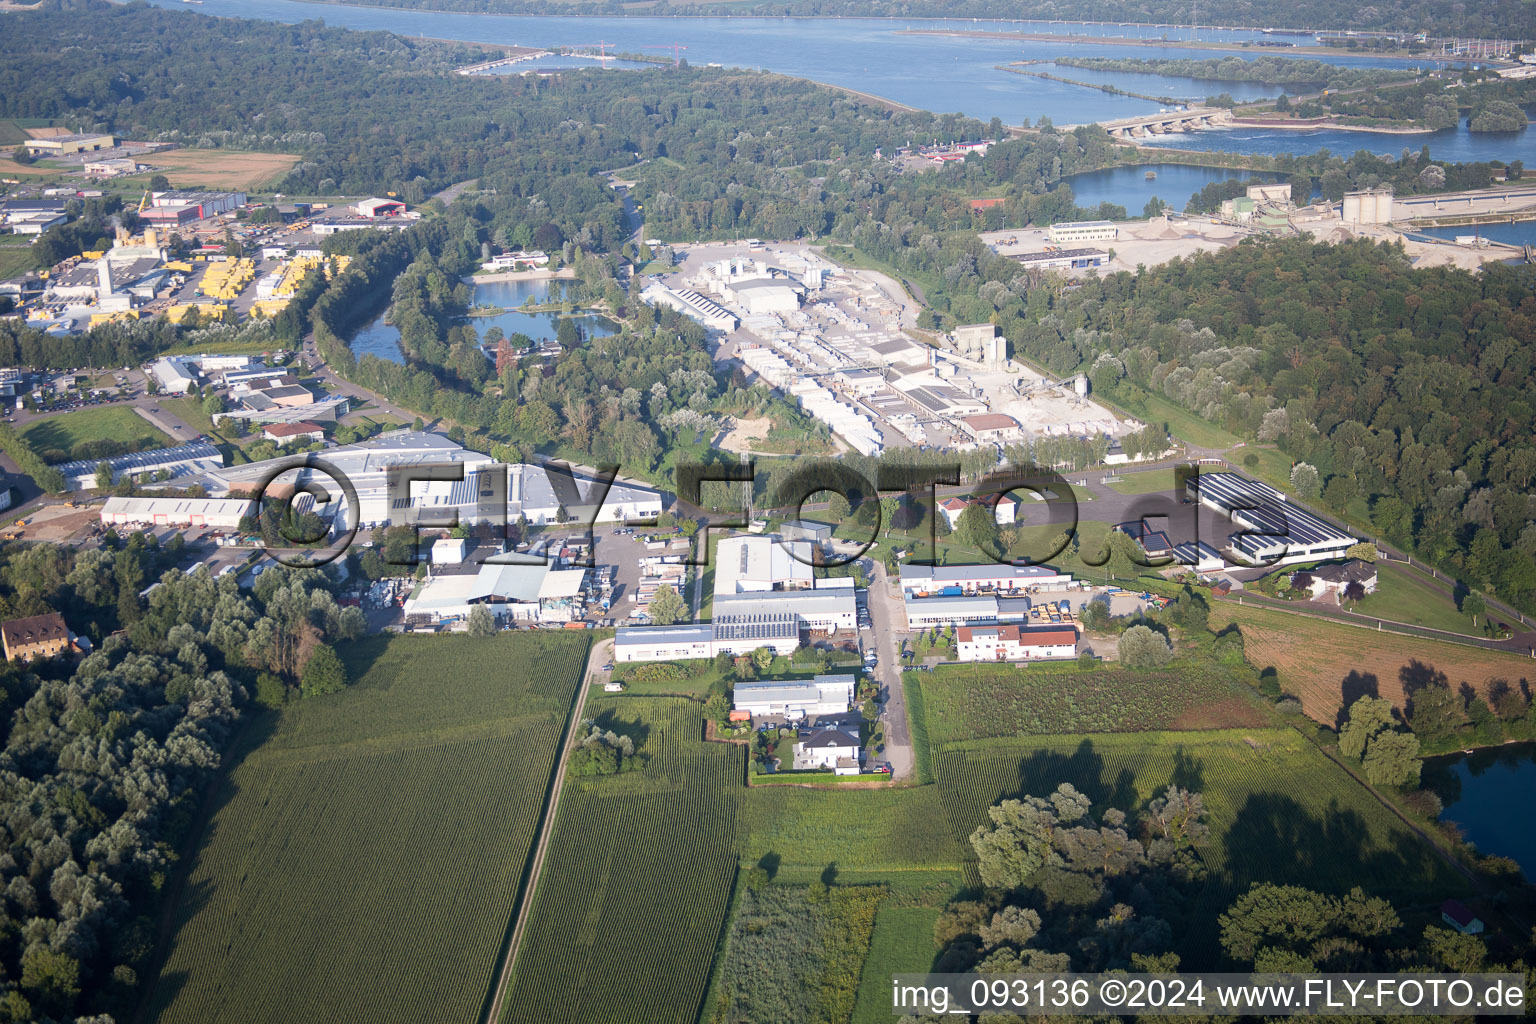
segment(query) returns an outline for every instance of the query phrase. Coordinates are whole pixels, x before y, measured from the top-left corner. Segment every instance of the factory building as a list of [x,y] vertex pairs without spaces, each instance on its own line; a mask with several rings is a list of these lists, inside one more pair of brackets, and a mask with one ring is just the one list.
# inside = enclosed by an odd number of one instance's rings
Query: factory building
[[254,503],[243,499],[217,499],[110,497],[102,508],[100,516],[104,527],[152,527],[156,526],[197,527],[224,530],[237,530],[242,519],[254,512]]
[[777,314],[793,312],[799,308],[799,295],[796,289],[784,279],[733,281],[729,286],[731,300],[750,314]]
[[817,551],[817,544],[805,541],[782,541],[776,536],[752,536],[748,537],[727,537],[718,542],[715,553],[714,593],[717,598],[723,595],[812,589],[816,581],[812,561]]
[[218,448],[204,441],[197,441],[176,447],[147,450],[103,460],[91,459],[73,461],[61,464],[56,467],[64,476],[66,488],[70,490],[91,490],[97,486],[97,468],[103,461],[110,467],[114,483],[125,476],[134,479],[146,478],[164,471],[169,473],[172,479],[215,471],[223,466],[223,458]]
[[734,621],[750,620],[759,617],[774,617],[789,615],[810,631],[832,633],[857,630],[857,603],[855,591],[850,588],[834,589],[795,590],[731,594],[717,594],[713,604],[713,616],[717,622],[728,618]]
[[371,198],[358,201],[352,208],[358,216],[373,219],[384,217],[400,216],[406,212],[406,204],[397,200],[378,198]]
[[659,284],[651,284],[642,291],[641,299],[647,303],[674,309],[712,329],[727,332],[734,331],[738,325],[738,318],[727,309],[705,296],[690,289],[672,289]]
[[1050,240],[1053,244],[1073,244],[1087,242],[1117,240],[1118,230],[1114,222],[1103,220],[1093,221],[1065,222],[1051,225],[1048,232]]
[[781,610],[769,613],[715,615],[712,623],[685,625],[619,627],[614,642],[614,661],[619,662],[634,662],[709,659],[722,652],[740,656],[766,646],[777,654],[791,654],[800,646],[801,624],[792,613]]
[[514,622],[556,624],[572,621],[585,573],[584,569],[557,570],[544,563],[509,565],[483,564],[474,572],[454,572],[431,575],[405,602],[402,610],[407,623],[440,625],[466,620],[475,606],[485,606],[500,625]]
[[35,156],[59,157],[114,148],[116,141],[113,135],[93,133],[55,135],[50,137],[27,139],[23,144],[28,153]]
[[199,375],[193,362],[185,357],[162,357],[152,364],[150,370],[160,392],[175,395],[185,395],[197,382]]
[[203,219],[234,212],[247,204],[247,197],[245,192],[227,192],[172,190],[150,194],[152,208],[188,209],[194,212],[194,219]]
[[1022,429],[1017,420],[1010,416],[998,413],[987,413],[962,417],[958,422],[964,432],[978,442],[1012,443],[1022,439]]
[[1248,563],[1280,565],[1337,558],[1357,542],[1356,538],[1309,511],[1290,503],[1286,495],[1269,485],[1227,472],[1201,473],[1187,483],[1188,495],[1202,504],[1225,514],[1245,529],[1231,535],[1227,549]]
[[1075,248],[1071,249],[1059,249],[1043,252],[1014,254],[1009,257],[1024,267],[1044,270],[1059,269],[1081,269],[1106,266],[1110,263],[1110,256],[1107,251],[1095,248]]
[[1015,565],[991,564],[925,566],[904,564],[900,568],[900,583],[904,597],[908,599],[946,594],[951,596],[984,592],[1021,593],[1038,590],[1058,590],[1071,588],[1075,582],[1072,575],[1044,565]]

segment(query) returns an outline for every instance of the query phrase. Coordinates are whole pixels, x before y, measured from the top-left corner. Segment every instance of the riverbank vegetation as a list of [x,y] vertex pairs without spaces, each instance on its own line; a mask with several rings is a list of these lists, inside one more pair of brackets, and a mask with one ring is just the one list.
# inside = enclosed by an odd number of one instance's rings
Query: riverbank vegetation
[[1062,66],[1101,71],[1126,72],[1229,82],[1254,82],[1272,85],[1287,85],[1337,89],[1402,80],[1413,75],[1409,71],[1346,67],[1315,60],[1264,56],[1249,58],[1235,56],[1226,58],[1195,59],[1153,58],[1059,57],[1053,62]]

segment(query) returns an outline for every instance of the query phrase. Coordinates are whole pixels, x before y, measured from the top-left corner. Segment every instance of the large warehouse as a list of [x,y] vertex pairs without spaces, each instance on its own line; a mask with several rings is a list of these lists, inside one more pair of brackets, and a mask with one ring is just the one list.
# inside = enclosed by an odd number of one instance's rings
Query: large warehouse
[[[327,449],[317,455],[349,480],[358,493],[360,526],[366,528],[403,521],[403,508],[390,508],[389,471],[401,467],[462,466],[463,480],[412,482],[410,505],[415,511],[446,515],[457,511],[460,523],[496,522],[499,512],[487,503],[504,482],[506,498],[505,522],[515,522],[520,515],[535,524],[557,521],[562,507],[573,520],[590,521],[607,522],[654,518],[662,512],[661,494],[648,488],[617,482],[611,486],[599,510],[588,504],[595,481],[577,474],[567,478],[540,465],[522,464],[504,467],[487,455],[464,448],[444,435],[402,429],[360,443]],[[248,492],[272,475],[281,459],[229,468],[211,476],[207,484],[213,493]],[[288,472],[280,478],[284,484],[311,479],[330,490],[335,487],[321,471]]]
[[740,656],[766,646],[777,654],[792,654],[800,645],[801,621],[792,613],[782,611],[746,615],[716,614],[712,623],[618,627],[614,641],[614,659],[617,663],[709,659],[722,652]]
[[1250,564],[1280,565],[1337,558],[1357,542],[1356,538],[1309,511],[1290,503],[1286,495],[1269,485],[1229,472],[1212,472],[1192,477],[1187,484],[1188,495],[1206,506],[1226,514],[1245,530],[1230,535],[1228,549]]
[[164,471],[174,480],[186,476],[217,471],[223,464],[223,457],[218,447],[203,441],[196,441],[181,446],[142,451],[105,460],[89,459],[64,463],[56,466],[64,477],[68,490],[90,490],[96,488],[98,468],[103,461],[109,465],[114,483],[126,476],[135,479],[148,479]]
[[774,536],[753,536],[749,537],[727,537],[718,542],[714,556],[714,595],[812,589],[815,583],[813,560],[817,546],[809,541],[785,542]]
[[101,509],[101,521],[106,526],[150,527],[155,526],[200,527],[224,530],[237,530],[242,519],[253,512],[253,503],[243,499],[218,499],[110,497]]

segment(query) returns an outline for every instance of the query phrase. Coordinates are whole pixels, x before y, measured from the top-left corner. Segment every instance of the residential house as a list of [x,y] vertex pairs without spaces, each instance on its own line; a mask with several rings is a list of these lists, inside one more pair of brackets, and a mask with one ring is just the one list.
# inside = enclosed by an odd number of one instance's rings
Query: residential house
[[793,767],[797,770],[831,769],[837,775],[859,775],[862,746],[859,741],[856,725],[850,732],[842,728],[817,728],[806,733],[793,747]]
[[1028,628],[1015,625],[973,625],[960,627],[957,633],[957,656],[960,661],[1013,661],[1072,658],[1076,656],[1077,630],[1069,626],[1040,628]]
[[1345,562],[1322,565],[1310,570],[1297,571],[1291,574],[1290,581],[1293,587],[1309,589],[1314,600],[1329,594],[1342,598],[1352,585],[1358,584],[1362,594],[1371,594],[1377,589],[1378,571],[1376,565],[1356,559],[1352,559]]
[[7,660],[31,661],[40,658],[52,658],[70,649],[73,637],[62,616],[55,612],[43,614],[7,621],[0,625],[0,635]]

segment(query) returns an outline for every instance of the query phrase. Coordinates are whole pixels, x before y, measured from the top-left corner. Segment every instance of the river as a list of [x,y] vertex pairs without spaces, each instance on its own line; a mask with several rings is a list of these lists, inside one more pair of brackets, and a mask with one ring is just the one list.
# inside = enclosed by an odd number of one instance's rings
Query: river
[[[773,18],[545,17],[473,14],[307,3],[300,0],[207,0],[192,10],[205,14],[261,18],[287,23],[316,19],[340,26],[483,43],[535,46],[584,45],[607,39],[619,51],[649,50],[660,56],[675,42],[689,62],[765,69],[855,89],[915,107],[1018,124],[1047,116],[1057,125],[1085,123],[1158,112],[1160,103],[997,70],[998,66],[1021,60],[1051,61],[1062,56],[1225,58],[1229,53],[1177,46],[1179,40],[1235,43],[1266,38],[1253,31],[1125,26],[1066,26],[1035,22],[924,21],[919,19]],[[1191,133],[1159,138],[1152,144],[1248,153],[1311,152],[1321,148],[1347,154],[1361,148],[1394,155],[1404,145],[1429,144],[1434,155],[1457,160],[1521,159],[1536,166],[1536,130],[1512,136],[1474,135],[1463,127],[1429,136],[1396,136],[1343,131],[1283,132],[1242,129]],[[1250,99],[1277,93],[1273,87],[1066,68],[1036,67],[1086,82],[1099,82],[1150,95],[1195,98],[1226,91]],[[1068,40],[1031,40],[916,34],[909,29],[1167,37],[1174,45],[1153,49]],[[1343,52],[1312,58],[1345,67],[1412,68],[1434,63],[1429,59],[1369,58]],[[1283,50],[1254,48],[1245,55],[1285,55]],[[151,0],[163,7],[189,10],[177,0]]]
[[1536,744],[1518,744],[1430,759],[1425,766],[1425,782],[1439,793],[1445,808],[1440,818],[1456,822],[1483,854],[1509,857],[1520,864],[1528,879],[1536,877],[1536,819],[1530,812],[1536,792]]
[[[536,342],[556,339],[559,315],[553,312],[520,312],[515,309],[530,298],[541,304],[561,295],[569,282],[559,279],[475,282],[474,302],[477,306],[506,308],[508,312],[490,316],[474,316],[466,320],[483,339],[491,327],[499,327],[507,337],[521,333]],[[356,356],[372,355],[394,362],[403,362],[398,328],[386,321],[386,311],[357,332],[348,344]],[[605,337],[616,333],[617,327],[612,321],[600,316],[581,316],[576,318],[577,327],[586,337]]]

